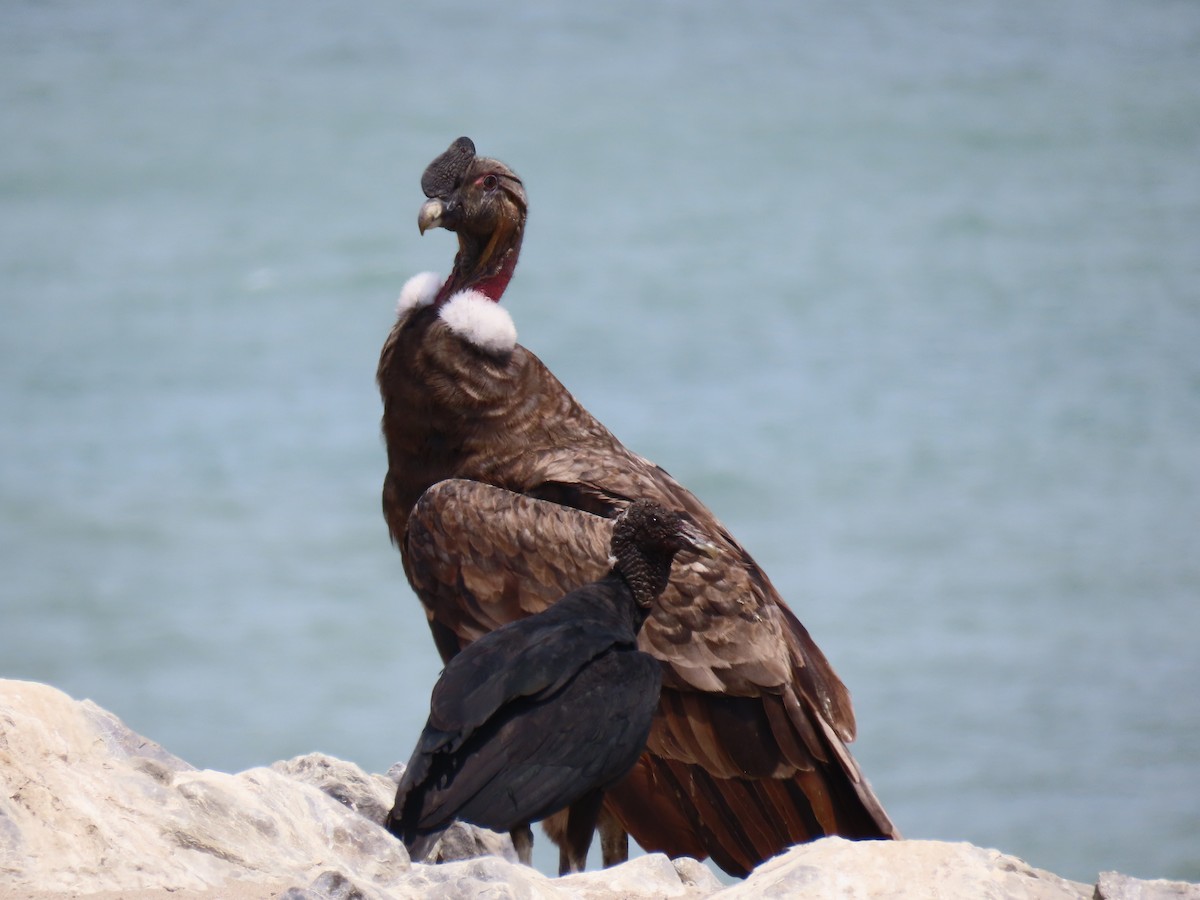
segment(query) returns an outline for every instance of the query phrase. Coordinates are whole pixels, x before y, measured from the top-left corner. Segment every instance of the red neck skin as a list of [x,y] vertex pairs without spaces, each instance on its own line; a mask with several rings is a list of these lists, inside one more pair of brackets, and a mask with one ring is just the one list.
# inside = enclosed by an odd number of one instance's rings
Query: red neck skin
[[462,274],[460,267],[461,253],[456,257],[455,266],[450,275],[438,292],[434,301],[435,305],[441,305],[458,292],[469,289],[481,293],[493,302],[499,302],[513,276],[520,252],[520,238],[517,243],[505,252],[501,266],[494,272],[483,275],[474,281]]

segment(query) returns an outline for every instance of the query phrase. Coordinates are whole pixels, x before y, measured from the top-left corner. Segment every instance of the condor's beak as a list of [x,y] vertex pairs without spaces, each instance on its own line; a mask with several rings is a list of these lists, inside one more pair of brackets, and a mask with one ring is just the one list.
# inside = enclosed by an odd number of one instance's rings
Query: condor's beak
[[420,208],[418,216],[418,224],[419,230],[422,235],[429,229],[443,226],[443,217],[445,213],[445,204],[439,198],[433,198],[426,201]]

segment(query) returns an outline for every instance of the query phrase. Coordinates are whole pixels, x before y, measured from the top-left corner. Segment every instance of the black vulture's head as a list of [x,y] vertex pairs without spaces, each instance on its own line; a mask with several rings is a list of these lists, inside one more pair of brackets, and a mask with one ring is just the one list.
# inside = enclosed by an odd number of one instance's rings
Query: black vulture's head
[[709,541],[682,515],[650,500],[637,500],[629,505],[616,520],[612,537],[612,553],[617,571],[625,578],[640,605],[649,606],[665,589],[676,554],[686,549],[710,557],[717,555],[716,547]]

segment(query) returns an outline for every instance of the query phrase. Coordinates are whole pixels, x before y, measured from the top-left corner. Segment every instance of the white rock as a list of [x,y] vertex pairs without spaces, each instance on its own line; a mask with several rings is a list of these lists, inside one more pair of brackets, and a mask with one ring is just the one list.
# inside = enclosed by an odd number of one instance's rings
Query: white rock
[[562,900],[573,895],[561,891],[554,880],[529,867],[494,857],[483,857],[435,865],[414,865],[399,887],[397,896],[406,900],[421,898],[437,898],[441,900],[529,900]]
[[841,900],[959,900],[966,897],[975,900],[1078,900],[1092,897],[1092,888],[1033,868],[1017,858],[968,844],[912,840],[889,842],[854,842],[834,837],[798,846],[758,867],[746,881],[713,895],[720,900],[756,900],[767,897],[837,898]]
[[196,770],[125,728],[118,720],[89,702],[78,703],[55,689],[28,682],[0,681],[0,827],[0,876],[8,886],[86,892],[147,888],[202,889],[235,880],[273,881],[287,878],[306,884],[329,868],[353,873],[363,884],[391,885],[410,865],[405,850],[385,831],[315,789],[264,767],[234,775]]
[[[109,891],[105,900],[156,900],[163,897],[192,900],[399,900],[501,898],[529,900],[607,900],[611,898],[665,898],[731,900],[802,896],[806,898],[872,898],[1070,900],[1093,897],[1092,887],[1063,879],[994,850],[933,841],[851,842],[833,837],[795,848],[761,865],[746,881],[725,888],[701,862],[649,854],[617,867],[555,879],[495,855],[433,865],[410,865],[404,846],[377,824],[392,804],[396,782],[317,753],[232,775],[196,769],[124,726],[116,717],[87,701],[77,702],[45,685],[0,680],[0,897],[48,900]],[[1200,900],[1200,885],[1136,879],[1104,872],[1093,895],[1103,900]],[[443,849],[444,855],[512,852],[507,837],[456,825]]]
[[[399,777],[403,775],[404,765],[399,763],[392,767],[387,775],[370,775],[356,765],[321,753],[312,753],[270,765],[272,769],[302,782],[313,785],[348,808],[382,826],[394,802]],[[518,861],[510,836],[461,822],[454,822],[434,847],[433,858],[434,862],[446,862],[485,856],[499,856],[513,862]]]
[[499,857],[509,862],[516,863],[518,858],[510,836],[463,822],[454,822],[443,834],[433,849],[432,862],[439,863],[459,861],[484,856],[492,856]]
[[395,798],[396,784],[384,775],[370,775],[356,765],[321,753],[311,753],[288,760],[274,763],[269,768],[289,777],[317,788],[349,809],[382,826]]
[[1183,882],[1163,880],[1142,880],[1114,872],[1102,872],[1098,880],[1094,896],[1096,900],[1200,900],[1200,885]]
[[582,900],[604,900],[615,897],[651,900],[662,898],[695,898],[709,896],[721,888],[720,882],[710,871],[695,860],[683,859],[673,861],[660,852],[635,858],[624,864],[610,868],[565,876],[556,882],[559,888]]

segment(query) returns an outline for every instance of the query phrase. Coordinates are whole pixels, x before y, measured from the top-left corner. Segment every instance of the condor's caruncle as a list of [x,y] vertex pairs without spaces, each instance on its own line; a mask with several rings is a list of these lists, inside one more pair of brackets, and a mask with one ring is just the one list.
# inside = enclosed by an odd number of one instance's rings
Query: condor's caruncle
[[476,155],[474,144],[464,136],[430,164],[420,182],[427,199],[417,215],[420,231],[441,227],[456,234],[459,246],[449,276],[415,275],[402,290],[397,321],[383,347],[378,372],[388,464],[383,493],[384,515],[443,660],[503,624],[542,611],[566,593],[605,574],[613,519],[636,498],[648,498],[682,514],[721,554],[715,561],[682,551],[668,586],[639,635],[639,646],[662,664],[662,692],[645,751],[631,772],[608,791],[600,827],[606,865],[625,855],[614,819],[647,850],[712,859],[726,872],[744,876],[757,864],[795,843],[829,835],[866,839],[899,836],[846,746],[856,732],[849,694],[818,647],[756,563],[703,503],[655,464],[630,451],[582,406],[533,353],[517,343],[514,322],[499,302],[513,276],[524,233],[528,204],[524,183],[504,163]]

